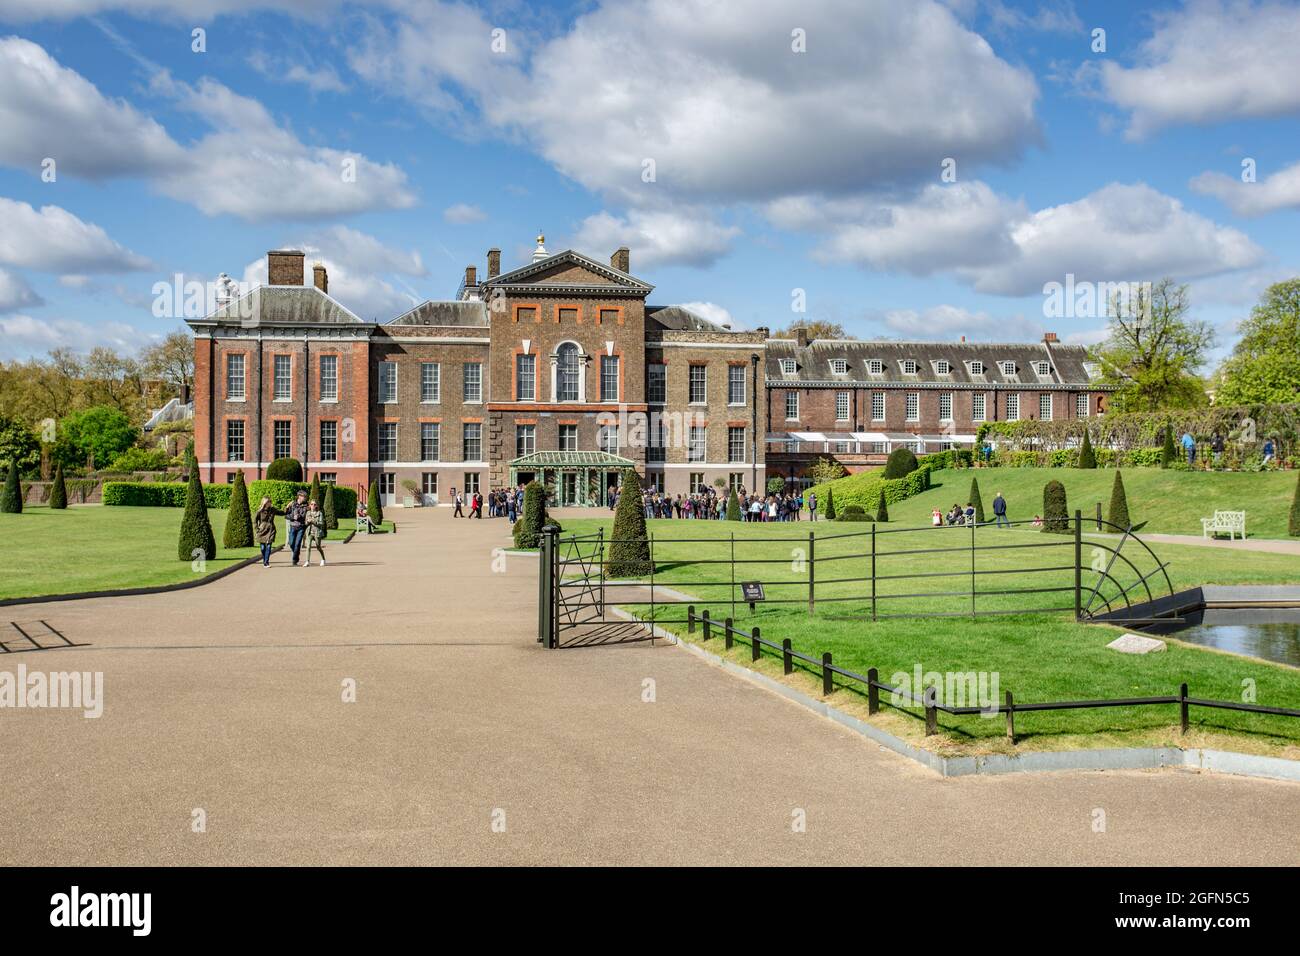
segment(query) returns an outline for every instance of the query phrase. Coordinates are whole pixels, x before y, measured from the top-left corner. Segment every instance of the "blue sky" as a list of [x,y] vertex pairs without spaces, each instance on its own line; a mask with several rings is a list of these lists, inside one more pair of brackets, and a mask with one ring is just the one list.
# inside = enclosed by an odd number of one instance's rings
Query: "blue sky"
[[[1171,275],[1192,285],[1193,314],[1219,327],[1221,353],[1264,286],[1300,273],[1295,224],[1300,201],[1300,5],[1262,0],[1013,4],[1004,0],[746,0],[462,4],[389,0],[380,3],[235,0],[0,0],[0,359],[106,344],[133,349],[181,325],[176,315],[154,316],[154,284],[182,273],[188,281],[257,280],[266,249],[297,245],[329,266],[332,293],[364,318],[385,320],[422,299],[451,297],[467,263],[485,271],[485,250],[499,245],[507,269],[524,261],[540,228],[551,251],[573,247],[605,260],[618,244],[632,247],[632,271],[656,286],[653,303],[682,304],[745,327],[790,325],[795,290],[805,290],[808,317],[836,319],[858,337],[1020,340],[1051,330],[1072,341],[1096,341],[1104,316],[1045,317],[1043,283],[1145,281]],[[1243,160],[1253,160],[1257,181],[1241,182]],[[944,160],[955,160],[955,182],[942,178]],[[194,29],[205,30],[203,52],[192,50]],[[1094,51],[1094,29],[1105,30],[1105,51]]]

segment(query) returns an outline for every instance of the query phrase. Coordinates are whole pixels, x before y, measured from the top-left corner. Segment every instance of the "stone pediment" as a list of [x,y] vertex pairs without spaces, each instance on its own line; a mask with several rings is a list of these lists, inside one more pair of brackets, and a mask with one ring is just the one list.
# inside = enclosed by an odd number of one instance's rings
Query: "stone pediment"
[[578,289],[607,292],[616,291],[622,294],[646,295],[654,288],[630,275],[577,252],[567,250],[491,279],[484,284],[484,288],[501,287],[517,288],[531,286],[550,287],[554,289]]

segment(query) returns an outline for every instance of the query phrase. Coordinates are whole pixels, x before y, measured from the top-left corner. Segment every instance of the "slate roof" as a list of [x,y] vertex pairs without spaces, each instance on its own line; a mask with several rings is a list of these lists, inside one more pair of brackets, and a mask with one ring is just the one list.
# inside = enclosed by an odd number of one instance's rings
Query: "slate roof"
[[360,318],[336,300],[314,286],[259,286],[223,305],[206,317],[208,321],[233,322],[250,325],[309,324],[338,325],[365,324]]
[[[1084,365],[1088,358],[1084,347],[1051,343],[910,342],[847,340],[814,340],[802,348],[792,339],[768,339],[766,345],[766,377],[769,384],[779,386],[782,382],[824,385],[849,384],[982,386],[1019,385],[1029,388],[1102,387],[1091,381]],[[794,374],[783,373],[780,360],[792,359],[796,362]],[[905,374],[903,363],[909,359],[917,363],[917,374]],[[841,359],[847,368],[843,374],[834,373],[832,363]],[[874,359],[883,363],[881,372],[873,375],[870,364]],[[1014,373],[1006,374],[999,363],[1014,362]],[[1047,375],[1037,374],[1040,362],[1049,362]],[[983,362],[983,375],[973,371],[971,362]],[[949,363],[947,374],[939,371],[941,360]]]
[[489,323],[486,303],[468,299],[467,301],[426,301],[384,324],[406,326],[442,326],[487,327]]
[[683,331],[725,332],[733,330],[714,323],[681,306],[647,306],[645,314],[664,330]]

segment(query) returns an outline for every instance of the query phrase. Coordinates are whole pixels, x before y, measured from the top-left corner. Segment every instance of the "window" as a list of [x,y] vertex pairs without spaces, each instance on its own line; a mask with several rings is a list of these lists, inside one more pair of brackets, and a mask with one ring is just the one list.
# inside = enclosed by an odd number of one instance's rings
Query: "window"
[[693,472],[689,474],[689,486],[690,494],[698,494],[703,492],[707,489],[704,473]]
[[951,364],[946,360],[939,360],[935,363],[936,373],[942,375],[947,375],[951,373]]
[[390,472],[388,473],[381,473],[379,477],[379,491],[382,496],[392,496],[395,492],[395,474]]
[[440,461],[440,423],[434,422],[421,422],[421,461]]
[[744,463],[746,459],[746,427],[728,427],[728,463]]
[[1048,421],[1052,420],[1053,414],[1053,397],[1051,393],[1042,393],[1039,397],[1039,416],[1041,421]]
[[951,393],[941,393],[939,397],[939,417],[941,421],[952,421],[953,417],[952,411],[953,405],[953,397]]
[[908,393],[906,396],[906,421],[912,422],[919,421],[919,393]]
[[695,462],[701,462],[706,461],[706,426],[690,426],[688,444],[688,461]]
[[731,472],[728,476],[728,485],[729,491],[734,491],[739,493],[744,486],[744,472]]
[[233,484],[235,480],[235,476],[239,473],[235,472],[227,472],[225,484]]
[[232,354],[227,356],[226,363],[226,400],[231,401],[243,401],[245,397],[245,356],[241,354]]
[[843,375],[847,373],[847,361],[843,359],[834,359],[831,363],[831,370],[833,374],[839,375]]
[[577,451],[577,425],[573,424],[563,424],[559,426],[559,451]]
[[572,343],[563,343],[557,353],[557,400],[562,401],[579,401],[579,357],[577,344]]
[[378,402],[383,403],[395,403],[397,399],[397,366],[395,362],[383,361],[378,364]]
[[521,457],[533,454],[536,450],[536,426],[532,424],[518,424],[516,428],[516,457]]
[[1035,367],[1037,376],[1046,377],[1050,375],[1050,363],[1046,361],[1038,361]]
[[653,493],[663,493],[664,475],[662,471],[657,471],[646,473],[644,487]]
[[463,423],[463,461],[482,461],[482,424],[476,423]]
[[1016,373],[1016,364],[1012,361],[1003,361],[999,363],[1001,373],[1005,376],[1014,376]]
[[981,376],[985,374],[985,365],[982,361],[976,360],[970,363],[970,370],[972,375]]
[[1090,408],[1089,395],[1086,393],[1079,393],[1076,397],[1076,416],[1081,418],[1090,416]]
[[274,401],[289,401],[292,396],[292,357],[288,355],[276,355],[273,362],[274,376]]
[[427,498],[436,498],[438,494],[438,472],[423,472],[421,480],[421,486],[422,494]]
[[245,424],[243,420],[231,420],[226,422],[226,461],[244,461],[244,450]]
[[528,354],[516,356],[516,401],[532,401],[536,399],[535,362],[535,355]]
[[914,375],[918,373],[918,363],[914,360],[908,359],[902,361],[902,370],[904,375]]
[[871,413],[873,421],[885,421],[885,394],[876,392],[871,395]]
[[479,472],[466,472],[464,475],[464,488],[463,490],[466,495],[472,495],[478,493],[479,489]]
[[646,457],[648,462],[663,462],[666,458],[666,447],[667,443],[666,428],[662,419],[656,414],[653,418],[653,426],[649,438]]
[[338,400],[338,355],[324,355],[320,357],[319,374],[319,400],[325,402],[332,402]]
[[292,456],[292,422],[287,420],[276,420],[273,424],[273,452],[275,458],[286,458]]
[[538,310],[534,307],[518,307],[516,314],[516,321],[521,322],[535,323],[538,319]]
[[397,423],[389,422],[387,423],[379,423],[377,443],[379,461],[392,461],[397,460]]
[[651,403],[666,403],[666,365],[655,363],[647,366],[647,401]]
[[836,421],[848,421],[850,416],[850,393],[842,391],[836,393]]
[[320,426],[320,445],[319,452],[321,461],[338,461],[337,428],[339,424],[335,421],[321,421]]
[[796,362],[792,359],[780,359],[780,369],[783,375],[792,375],[796,373]]
[[558,310],[559,320],[560,324],[577,324],[578,320],[578,309],[571,307],[563,307]]
[[597,438],[599,450],[608,454],[617,455],[619,447],[618,440],[618,427],[615,425],[600,426]]
[[884,362],[878,359],[869,360],[868,367],[869,373],[873,375],[882,375],[884,372]]
[[746,394],[745,379],[746,367],[742,365],[729,365],[728,370],[728,404],[743,406],[746,402]]
[[440,363],[421,363],[421,403],[440,403]]
[[600,394],[602,402],[619,402],[619,368],[620,360],[618,356],[602,355],[601,362]]
[[337,484],[337,472],[319,472],[318,476],[322,484]]
[[974,394],[972,397],[972,420],[975,422],[981,422],[986,421],[986,396],[983,394]]
[[463,402],[482,402],[482,363],[465,363],[463,367]]
[[618,310],[612,309],[599,309],[599,315],[598,322],[602,324],[608,324],[620,321],[620,314]]
[[707,367],[703,365],[690,365],[689,370],[689,388],[688,401],[692,404],[704,404],[706,400]]
[[1019,395],[1015,394],[1009,394],[1006,399],[1006,420],[1011,421],[1019,420],[1020,416],[1019,409]]
[[788,391],[785,396],[785,416],[787,420],[797,420],[799,417],[799,393],[792,391]]

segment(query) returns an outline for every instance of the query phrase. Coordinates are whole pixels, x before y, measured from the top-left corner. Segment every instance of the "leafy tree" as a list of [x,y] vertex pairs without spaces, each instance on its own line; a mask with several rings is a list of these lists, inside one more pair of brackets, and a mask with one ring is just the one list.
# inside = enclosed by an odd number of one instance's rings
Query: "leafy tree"
[[828,487],[826,493],[826,500],[823,509],[824,517],[828,520],[834,520],[836,516],[833,494],[833,489]]
[[152,471],[162,471],[167,469],[171,462],[171,456],[161,449],[148,449],[137,447],[132,447],[115,457],[108,466],[110,471],[119,472]]
[[322,506],[322,510],[324,514],[324,521],[327,529],[336,529],[339,527],[334,493],[334,483],[330,482],[325,487],[324,502]]
[[164,381],[177,393],[193,385],[194,373],[194,339],[188,332],[178,331],[169,334],[161,341],[143,350],[140,360],[142,368],[147,376]]
[[1216,340],[1210,323],[1187,319],[1189,307],[1188,288],[1166,277],[1124,301],[1117,294],[1108,304],[1109,319],[1107,340],[1091,350],[1091,357],[1100,364],[1102,381],[1118,387],[1109,404],[1112,411],[1153,411],[1165,408],[1184,408],[1204,405],[1207,401],[1204,385],[1196,373]]
[[1121,529],[1127,529],[1132,525],[1121,471],[1117,469],[1113,483],[1107,518],[1109,524]]
[[59,463],[56,467],[55,477],[51,488],[48,506],[52,509],[61,510],[67,508],[67,492],[62,463]]
[[11,460],[3,491],[0,495],[0,513],[21,513],[23,509],[23,498],[17,463]]
[[875,522],[882,523],[888,523],[889,517],[887,506],[886,496],[882,487],[879,500]]
[[370,484],[367,505],[367,509],[371,522],[376,525],[382,524],[383,518],[383,514],[377,481]]
[[1297,475],[1297,486],[1294,494],[1289,517],[1289,535],[1294,536],[1300,536],[1300,474]]
[[235,478],[231,488],[230,499],[223,536],[223,546],[229,549],[252,547],[255,542],[251,516],[249,497],[242,470],[235,472]]
[[773,476],[767,480],[767,492],[770,494],[780,494],[783,492],[786,480],[783,476]]
[[1078,460],[1078,467],[1081,469],[1095,469],[1097,465],[1095,453],[1091,443],[1089,431],[1085,428],[1081,447]]
[[303,475],[301,463],[297,459],[291,458],[281,458],[273,460],[267,468],[266,475],[267,480],[278,480],[300,482]]
[[105,405],[100,405],[70,414],[61,421],[59,430],[64,447],[71,450],[75,455],[73,463],[91,468],[105,466],[136,443],[140,433],[128,415],[121,409]]
[[1241,338],[1217,372],[1216,404],[1228,406],[1263,404],[1283,404],[1300,402],[1300,335],[1300,278],[1275,283],[1265,291],[1249,317],[1239,324]]
[[195,463],[191,462],[190,472],[185,505],[178,542],[178,558],[183,561],[191,561],[200,556],[205,559],[216,558],[216,545],[207,510],[198,468]]
[[608,573],[615,577],[639,577],[649,573],[652,567],[649,543],[642,503],[642,492],[639,477],[633,468],[624,470],[622,489],[615,513],[611,538],[608,553]]
[[1070,530],[1065,486],[1059,480],[1051,480],[1044,487],[1044,497],[1043,532],[1066,533]]
[[975,511],[975,520],[977,524],[983,524],[985,521],[985,515],[982,502],[982,498],[977,478],[972,478],[968,501],[974,505]]
[[807,333],[808,339],[843,339],[847,337],[844,327],[839,323],[826,320],[797,320],[789,326],[774,333],[775,338],[795,338],[798,329],[803,328]]
[[731,521],[741,521],[741,516],[738,497],[734,486],[730,492],[728,499],[726,510],[726,520]]
[[809,468],[809,474],[815,485],[825,484],[845,476],[848,471],[837,461],[828,457],[821,457]]
[[902,478],[914,471],[918,468],[918,463],[915,453],[908,447],[899,447],[892,451],[887,460],[882,477],[887,480]]
[[41,446],[36,434],[30,427],[17,419],[0,417],[0,462],[7,464],[13,462],[17,464],[20,473],[30,473],[41,461]]

